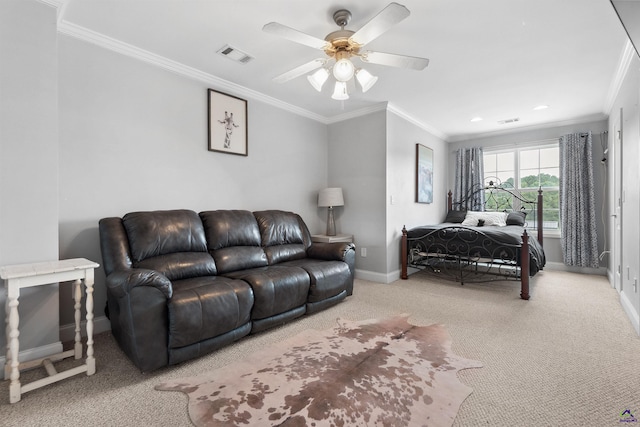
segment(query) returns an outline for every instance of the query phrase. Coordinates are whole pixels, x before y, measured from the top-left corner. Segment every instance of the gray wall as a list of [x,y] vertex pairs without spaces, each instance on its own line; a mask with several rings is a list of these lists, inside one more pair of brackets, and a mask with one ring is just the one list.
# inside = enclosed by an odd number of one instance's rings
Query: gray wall
[[[342,187],[345,199],[345,206],[336,212],[336,231],[354,235],[354,240],[357,247],[356,268],[359,272],[363,270],[372,273],[377,274],[379,281],[383,281],[386,274],[386,243],[384,231],[386,227],[385,199],[386,195],[386,111],[382,110],[368,115],[329,125],[328,145],[329,161],[328,186]],[[367,248],[367,257],[361,257],[361,248]]]
[[[344,187],[345,205],[339,212],[338,226],[340,231],[353,235],[357,246],[356,266],[358,277],[385,283],[391,282],[399,277],[400,265],[400,239],[403,226],[411,227],[422,224],[439,222],[444,218],[446,206],[446,174],[447,148],[446,143],[402,117],[386,110],[381,110],[364,116],[329,125],[329,185]],[[434,149],[434,193],[436,197],[433,204],[419,204],[415,202],[416,160],[416,142]],[[367,256],[362,257],[362,248],[366,248]]]
[[[198,211],[212,209],[278,209],[295,211],[304,218],[312,232],[322,230],[324,217],[317,207],[317,192],[327,184],[327,125],[248,99],[249,137],[249,157],[207,151],[207,86],[142,62],[66,36],[60,36],[60,258],[83,256],[101,262],[97,224],[101,217],[121,216],[130,211],[181,208]],[[101,267],[96,274],[96,315],[102,315],[106,299],[103,271]],[[67,312],[72,302],[64,297],[72,293],[64,286],[61,290],[61,325],[70,324],[74,320]]]
[[[388,127],[388,139],[386,156],[387,170],[387,229],[386,233],[388,253],[387,260],[387,271],[394,274],[389,278],[393,280],[399,278],[400,254],[400,243],[402,227],[410,228],[420,225],[438,223],[443,221],[446,214],[448,155],[448,146],[445,142],[403,118],[393,113],[387,113]],[[416,147],[418,143],[432,149],[434,157],[433,203],[428,204],[416,203],[415,199],[416,173]],[[390,203],[393,196],[393,204]]]
[[[462,141],[450,144],[449,164],[454,164],[456,150],[462,147],[472,147],[479,146],[484,148],[499,147],[517,144],[523,144],[551,139],[558,139],[563,135],[578,132],[593,132],[593,154],[594,166],[595,204],[597,212],[597,228],[599,253],[604,252],[605,233],[608,233],[607,227],[603,224],[602,212],[603,202],[605,206],[604,219],[608,222],[608,212],[604,195],[606,175],[606,169],[599,163],[603,156],[603,152],[599,134],[607,130],[607,120],[559,126],[551,126],[544,128],[538,128],[517,132],[489,136]],[[570,268],[561,266],[563,261],[560,238],[545,236],[544,241],[545,254],[549,263],[554,263],[556,268]],[[579,268],[571,268],[571,270],[585,272],[598,272],[605,275],[608,257],[605,257],[601,263],[602,270]],[[448,176],[450,188],[454,188],[455,172],[452,167]]]
[[[0,265],[4,265],[54,260],[58,258],[58,145],[56,23],[56,10],[45,4],[33,1],[0,1]],[[20,326],[20,347],[21,353],[36,346],[61,348],[58,335],[58,285],[24,289],[19,300]],[[0,329],[0,357],[5,355],[5,327]],[[0,319],[5,320],[5,292],[0,292]]]

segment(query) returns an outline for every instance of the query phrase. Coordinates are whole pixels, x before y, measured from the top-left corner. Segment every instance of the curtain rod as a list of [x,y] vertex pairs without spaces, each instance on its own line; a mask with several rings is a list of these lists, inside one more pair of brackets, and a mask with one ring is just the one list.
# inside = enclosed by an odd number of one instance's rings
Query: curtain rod
[[[556,143],[559,142],[560,136],[553,138],[549,138],[537,140],[533,140],[522,142],[517,142],[505,144],[497,145],[482,146],[483,150],[496,151],[512,149],[515,147],[523,147]],[[607,130],[594,134],[603,136],[608,134],[608,130]],[[461,148],[471,148],[479,146],[478,144],[474,144],[474,145],[458,147]],[[582,132],[579,136],[586,136],[588,132]],[[457,149],[453,149],[450,153],[456,153]]]
[[[603,135],[608,134],[608,131],[606,130],[599,133],[597,133],[591,132],[594,134],[598,135]],[[580,137],[584,137],[588,135],[588,132],[582,132],[584,133],[580,133]]]
[[[536,140],[497,145],[493,146],[482,146],[483,150],[494,151],[512,149],[515,147],[523,147],[548,144],[557,143],[559,138],[548,138],[546,139]],[[456,153],[456,149],[451,152]],[[460,147],[463,148],[471,148],[469,147]]]

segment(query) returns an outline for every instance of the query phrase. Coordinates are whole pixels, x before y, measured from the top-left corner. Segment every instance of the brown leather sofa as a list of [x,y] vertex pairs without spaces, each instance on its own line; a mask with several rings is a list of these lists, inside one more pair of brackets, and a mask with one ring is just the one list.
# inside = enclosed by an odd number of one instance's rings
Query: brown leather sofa
[[308,228],[300,216],[294,213],[274,210],[255,212],[236,210],[219,210],[198,213],[188,210],[129,212],[122,218],[114,217],[101,219],[99,223],[101,249],[106,278],[108,312],[113,334],[122,349],[141,371],[149,371],[198,357],[248,335],[286,322],[297,317],[330,307],[353,293],[355,246],[349,243],[312,243]]

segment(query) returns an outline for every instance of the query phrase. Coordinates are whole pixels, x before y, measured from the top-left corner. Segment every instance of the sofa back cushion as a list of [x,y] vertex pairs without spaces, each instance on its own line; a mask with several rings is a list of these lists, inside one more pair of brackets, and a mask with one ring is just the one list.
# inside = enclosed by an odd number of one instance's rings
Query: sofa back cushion
[[307,249],[311,243],[311,237],[307,227],[300,216],[294,213],[275,210],[268,210],[254,212],[260,232],[261,242],[270,265],[276,264],[281,262],[305,258]]
[[216,267],[214,261],[208,253],[203,226],[201,220],[195,212],[188,210],[169,210],[163,211],[131,212],[123,217],[122,222],[128,237],[133,267],[154,269],[164,274],[171,280],[216,274]]
[[267,258],[261,244],[259,228],[255,218],[250,211],[240,210],[218,210],[214,211],[206,211],[199,214],[203,224],[209,252],[214,259],[219,273],[222,274],[239,270],[267,266]]

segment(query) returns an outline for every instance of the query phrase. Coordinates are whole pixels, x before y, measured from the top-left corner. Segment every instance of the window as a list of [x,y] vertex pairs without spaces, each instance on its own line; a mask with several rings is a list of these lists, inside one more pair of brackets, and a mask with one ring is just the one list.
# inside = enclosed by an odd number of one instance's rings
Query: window
[[[496,176],[502,184],[515,187],[527,200],[537,200],[539,187],[543,189],[543,227],[546,234],[560,234],[559,187],[559,146],[557,141],[519,147],[495,150],[484,149],[484,171],[485,179]],[[535,220],[536,212],[527,211],[527,220],[529,228],[535,229],[537,225]],[[488,211],[497,204],[492,201],[488,201],[487,207]],[[513,200],[509,205],[514,206]]]

